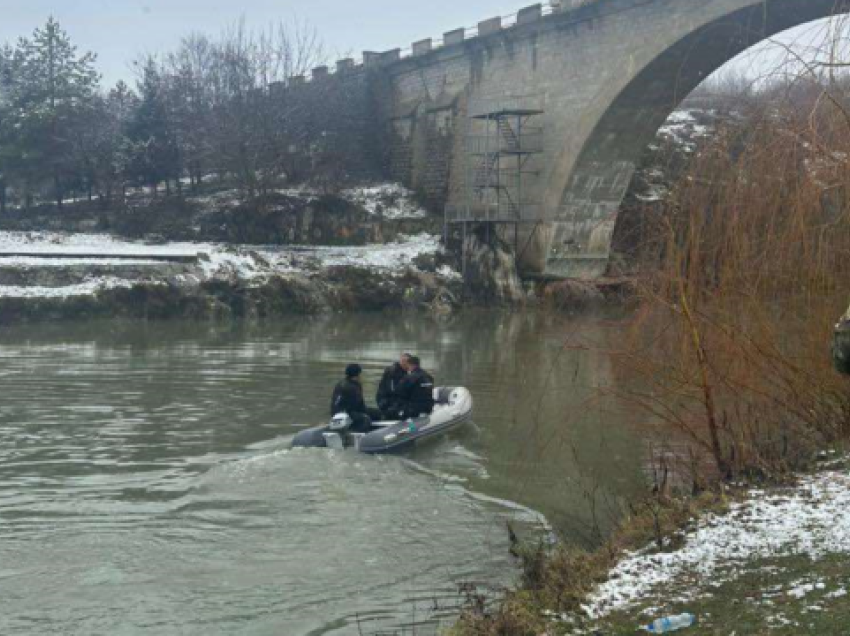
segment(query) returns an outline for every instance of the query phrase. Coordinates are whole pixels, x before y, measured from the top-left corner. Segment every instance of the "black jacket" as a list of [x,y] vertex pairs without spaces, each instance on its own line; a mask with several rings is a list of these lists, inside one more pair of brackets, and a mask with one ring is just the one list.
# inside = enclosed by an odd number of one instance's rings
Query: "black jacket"
[[396,363],[386,368],[378,388],[376,399],[379,408],[383,410],[387,410],[397,402],[398,398],[397,391],[400,384],[407,374],[399,363]]
[[433,411],[434,405],[433,393],[434,389],[434,378],[422,369],[416,369],[406,376],[400,383],[398,390],[398,395],[405,417],[414,417],[420,414],[428,414]]
[[331,416],[341,413],[366,413],[367,409],[364,401],[362,385],[348,377],[337,384],[333,393],[331,405]]

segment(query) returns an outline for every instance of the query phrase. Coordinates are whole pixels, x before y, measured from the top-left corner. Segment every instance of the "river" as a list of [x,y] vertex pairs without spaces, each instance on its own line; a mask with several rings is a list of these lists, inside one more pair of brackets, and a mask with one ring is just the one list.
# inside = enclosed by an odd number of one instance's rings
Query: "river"
[[[569,318],[548,315],[469,312],[442,322],[425,316],[349,315],[303,318],[263,325],[122,322],[46,324],[5,328],[0,342],[0,634],[237,634],[298,636],[413,633],[403,626],[424,622],[434,626],[453,616],[459,583],[475,582],[493,590],[512,583],[518,572],[509,551],[507,520],[521,533],[547,540],[552,528],[571,540],[586,541],[608,528],[622,501],[642,489],[645,445],[629,414],[591,407],[595,390],[616,381],[609,358],[598,349],[564,347],[564,341],[610,343],[621,330],[616,321],[597,316]],[[441,384],[468,385],[476,400],[475,422],[456,434],[399,457],[367,457],[348,452],[288,451],[288,438],[301,427],[325,421],[331,389],[347,362],[361,362],[370,395],[385,365],[403,351],[417,352]]]

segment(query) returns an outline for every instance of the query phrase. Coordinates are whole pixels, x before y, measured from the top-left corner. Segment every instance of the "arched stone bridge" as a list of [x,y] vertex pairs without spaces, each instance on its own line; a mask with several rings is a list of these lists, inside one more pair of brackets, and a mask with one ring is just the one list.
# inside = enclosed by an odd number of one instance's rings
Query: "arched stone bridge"
[[847,10],[847,0],[588,0],[579,7],[547,13],[538,5],[523,9],[509,28],[496,19],[480,23],[476,37],[465,37],[464,29],[447,33],[439,47],[427,39],[415,44],[408,58],[395,52],[364,54],[364,65],[377,88],[379,117],[387,134],[381,141],[389,170],[398,178],[439,202],[460,203],[464,197],[465,133],[470,104],[534,95],[544,113],[540,118],[546,134],[535,195],[549,221],[536,234],[531,255],[523,265],[533,273],[557,276],[593,276],[601,274],[607,264],[617,213],[639,159],[657,131],[677,105],[712,72],[749,47],[784,30]]

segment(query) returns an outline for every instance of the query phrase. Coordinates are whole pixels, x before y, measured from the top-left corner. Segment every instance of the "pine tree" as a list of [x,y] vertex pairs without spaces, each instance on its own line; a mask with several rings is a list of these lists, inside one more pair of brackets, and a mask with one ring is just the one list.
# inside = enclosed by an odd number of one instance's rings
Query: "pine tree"
[[11,131],[7,127],[11,115],[10,111],[11,103],[10,86],[14,53],[10,46],[0,47],[0,214],[5,214],[7,210],[7,197],[9,178],[8,170],[13,160],[11,144]]
[[165,81],[155,60],[150,58],[142,63],[142,76],[138,84],[139,104],[128,127],[128,136],[133,146],[132,170],[142,184],[150,185],[156,195],[158,183],[179,175],[179,152],[168,107]]
[[93,67],[97,57],[92,53],[78,54],[69,37],[56,20],[51,17],[44,27],[35,31],[32,40],[25,45],[25,70],[31,90],[30,97],[34,116],[39,118],[40,131],[47,153],[45,157],[45,171],[53,177],[54,193],[57,203],[61,208],[64,192],[63,179],[73,172],[69,142],[76,114],[81,110],[90,106],[97,92],[99,76]]
[[80,121],[79,112],[90,106],[97,93],[99,77],[94,69],[95,57],[92,53],[79,54],[67,34],[54,19],[50,18],[44,27],[35,30],[31,39],[20,39],[14,48],[7,48],[2,56],[4,71],[0,78],[5,104],[2,127],[0,131],[1,155],[13,158],[14,167],[6,172],[13,172],[29,203],[40,184],[50,178],[56,203],[61,207],[65,188],[63,183],[75,173],[74,158],[70,145],[73,134],[72,127]]
[[139,105],[139,98],[126,83],[120,80],[109,93],[106,99],[107,120],[109,124],[109,152],[101,158],[101,180],[104,184],[107,205],[110,201],[116,188],[120,186],[122,201],[124,198],[126,184],[130,176],[130,170],[132,163],[132,151],[133,145],[129,135],[129,129]]

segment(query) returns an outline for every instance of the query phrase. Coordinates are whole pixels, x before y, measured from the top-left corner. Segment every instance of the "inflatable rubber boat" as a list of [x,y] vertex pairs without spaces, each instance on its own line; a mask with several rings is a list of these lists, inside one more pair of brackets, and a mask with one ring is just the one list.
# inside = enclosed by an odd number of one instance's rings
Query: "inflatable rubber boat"
[[401,421],[374,422],[372,431],[365,433],[351,431],[352,420],[347,414],[336,415],[328,425],[305,430],[296,435],[292,444],[292,448],[326,448],[338,450],[346,448],[353,448],[361,452],[372,454],[396,452],[408,449],[418,442],[444,434],[461,426],[472,418],[473,402],[471,393],[463,387],[441,387],[434,390],[435,408],[431,414]]

